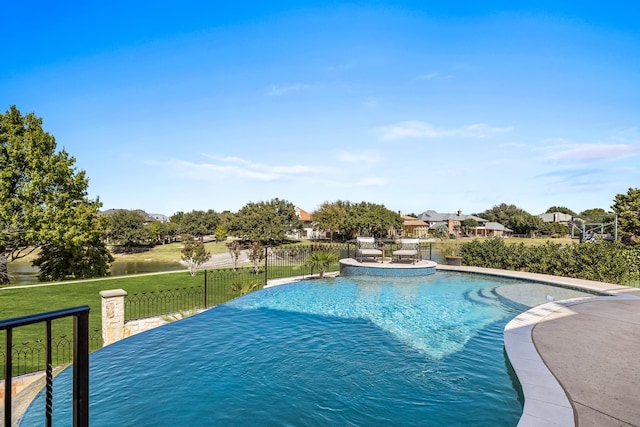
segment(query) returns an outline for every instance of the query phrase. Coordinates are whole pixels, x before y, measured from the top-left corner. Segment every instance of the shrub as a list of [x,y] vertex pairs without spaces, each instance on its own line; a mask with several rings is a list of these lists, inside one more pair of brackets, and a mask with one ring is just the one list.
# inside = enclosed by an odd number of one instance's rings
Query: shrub
[[515,245],[507,245],[501,238],[485,240],[476,240],[463,244],[460,250],[465,265],[523,271],[584,279],[636,286],[640,286],[640,248],[629,247],[617,242],[612,242],[601,240],[586,243],[565,245],[549,242],[539,246],[526,246],[522,243]]

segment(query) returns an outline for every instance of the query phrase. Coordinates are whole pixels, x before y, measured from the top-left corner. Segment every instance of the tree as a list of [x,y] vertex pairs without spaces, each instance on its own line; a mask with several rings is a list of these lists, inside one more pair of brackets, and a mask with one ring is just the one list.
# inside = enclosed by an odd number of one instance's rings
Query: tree
[[93,210],[83,215],[79,215],[75,227],[83,230],[83,240],[63,239],[42,244],[39,254],[32,264],[39,267],[39,280],[46,281],[72,279],[82,279],[107,276],[109,272],[109,268],[114,259],[104,243],[104,239],[106,235],[106,222],[103,217],[98,217]]
[[265,248],[257,242],[253,242],[249,248],[248,255],[249,260],[253,263],[254,269],[255,274],[259,274],[260,270],[259,265],[265,257]]
[[387,236],[391,230],[401,230],[403,222],[402,218],[395,212],[388,209],[383,205],[366,202],[362,202],[350,206],[345,223],[345,231],[352,237],[359,235],[365,235],[377,237]]
[[442,240],[450,238],[450,234],[447,225],[441,224],[435,228],[433,233],[434,237]]
[[196,237],[201,240],[206,235],[214,235],[216,228],[220,222],[219,214],[212,210],[204,211],[198,211],[194,210],[194,211],[187,213],[181,215],[179,230],[180,234],[188,234]]
[[214,232],[214,235],[216,239],[216,241],[225,241],[227,238],[228,232],[226,226],[223,224],[219,224],[216,228]]
[[486,219],[493,222],[498,222],[507,227],[513,230],[515,234],[533,234],[537,231],[544,230],[544,223],[539,217],[535,216],[512,204],[510,205],[503,203],[493,207],[486,211],[475,215]]
[[465,233],[465,234],[469,234],[469,230],[474,229],[479,226],[479,225],[478,221],[473,218],[466,218],[466,219],[462,221],[462,226],[464,227]]
[[49,281],[71,279],[82,279],[107,276],[109,273],[109,267],[114,258],[106,247],[101,237],[95,236],[94,240],[87,241],[82,245],[71,245],[67,246],[51,244],[46,244],[41,247],[39,257],[35,260],[33,264],[39,267],[39,279],[42,281]]
[[227,247],[233,262],[234,267],[234,271],[238,269],[238,263],[242,248],[240,243],[238,241],[234,240],[228,243],[227,242]]
[[565,236],[571,232],[568,226],[564,224],[556,222],[545,223],[544,229],[542,230],[544,234],[549,235],[553,237],[561,237]]
[[612,207],[614,213],[618,215],[618,225],[621,232],[621,239],[624,244],[640,244],[640,188],[630,188],[626,194],[619,194],[615,196],[614,203]]
[[549,208],[548,208],[546,212],[544,213],[553,213],[557,212],[567,214],[573,216],[577,216],[575,212],[570,209],[566,207],[560,206],[553,206]]
[[591,208],[593,209],[588,209],[581,212],[579,216],[582,217],[602,217],[610,215],[605,209],[599,208]]
[[337,200],[339,201],[331,202],[325,201],[322,205],[311,214],[315,230],[328,230],[330,233],[330,241],[333,241],[334,233],[343,231],[345,226],[350,203],[345,201]]
[[194,240],[192,236],[187,236],[182,251],[182,259],[187,265],[190,272],[191,276],[195,276],[199,267],[205,262],[209,260],[212,255],[206,250],[203,242]]
[[109,226],[108,235],[109,239],[116,243],[126,246],[139,246],[147,243],[151,236],[149,230],[145,225],[145,219],[136,211],[125,210],[121,209],[113,212],[108,215],[109,221]]
[[[90,247],[95,237],[91,227],[101,205],[99,201],[90,200],[87,196],[88,180],[84,171],[75,168],[75,159],[64,150],[57,151],[56,139],[42,128],[42,120],[33,113],[23,115],[14,105],[0,116],[0,284],[9,284],[8,263],[25,256],[46,244],[44,255],[48,262],[58,263],[70,248]],[[98,259],[90,258],[85,265],[69,264],[64,268],[67,274],[79,273]],[[97,264],[95,272],[105,272]]]
[[237,212],[233,219],[229,232],[233,235],[242,239],[261,243],[263,245],[279,243],[286,240],[288,234],[291,234],[302,227],[302,224],[295,214],[295,206],[288,201],[275,198],[268,202],[249,203]]

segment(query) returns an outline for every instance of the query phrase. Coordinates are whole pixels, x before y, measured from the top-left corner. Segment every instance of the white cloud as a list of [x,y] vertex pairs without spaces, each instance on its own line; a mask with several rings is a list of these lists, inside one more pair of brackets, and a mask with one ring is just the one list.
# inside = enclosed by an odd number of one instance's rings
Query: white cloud
[[573,163],[585,163],[600,162],[620,160],[640,155],[640,146],[629,144],[606,144],[575,144],[546,147],[546,151],[551,151],[546,158],[553,161],[559,161]]
[[295,84],[270,85],[266,93],[270,96],[279,96],[283,95],[288,92],[295,91],[310,89],[312,86],[307,84],[297,83],[293,83]]
[[340,150],[336,150],[336,157],[338,161],[348,163],[363,163],[372,164],[379,163],[380,159],[380,152],[376,150],[362,150],[354,151]]
[[487,137],[495,134],[508,132],[512,130],[512,127],[501,128],[491,127],[483,123],[479,123],[452,129],[436,128],[429,123],[420,121],[405,121],[394,125],[373,129],[381,140],[394,140],[408,138],[432,139],[456,136],[479,138]]
[[271,181],[283,179],[291,179],[318,173],[326,172],[327,168],[319,166],[305,165],[267,165],[255,162],[238,157],[229,156],[227,157],[215,155],[204,154],[202,156],[214,161],[199,163],[181,160],[177,159],[162,163],[161,166],[168,167],[176,173],[180,175],[199,180],[219,180],[222,176],[230,178],[236,178],[263,181]]

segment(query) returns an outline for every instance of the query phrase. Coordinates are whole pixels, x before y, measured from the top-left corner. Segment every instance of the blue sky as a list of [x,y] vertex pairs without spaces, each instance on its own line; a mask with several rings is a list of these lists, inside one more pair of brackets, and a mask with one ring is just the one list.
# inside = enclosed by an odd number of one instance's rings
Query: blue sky
[[4,111],[14,104],[24,113],[33,111],[90,178],[89,196],[101,200],[104,208],[142,209],[154,213],[215,209],[236,211],[248,202],[283,198],[311,212],[324,201],[379,202],[392,210],[419,214],[425,210],[479,212],[501,203],[514,204],[536,215],[557,204],[578,211],[597,207],[609,209],[615,195],[640,186],[640,7],[629,1],[448,2],[444,1],[295,2],[291,1],[250,2],[180,1],[49,2],[24,0],[3,6],[2,45],[0,60],[0,108]]

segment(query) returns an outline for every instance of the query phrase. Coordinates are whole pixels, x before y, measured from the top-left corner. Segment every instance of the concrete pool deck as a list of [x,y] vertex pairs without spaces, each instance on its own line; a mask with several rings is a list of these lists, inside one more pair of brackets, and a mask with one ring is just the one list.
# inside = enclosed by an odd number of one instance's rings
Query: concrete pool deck
[[439,270],[495,275],[555,284],[593,291],[608,295],[545,303],[517,316],[505,327],[504,340],[507,354],[521,384],[525,398],[524,410],[518,426],[640,426],[640,326],[640,289],[606,283],[539,274],[471,267],[437,265]]

